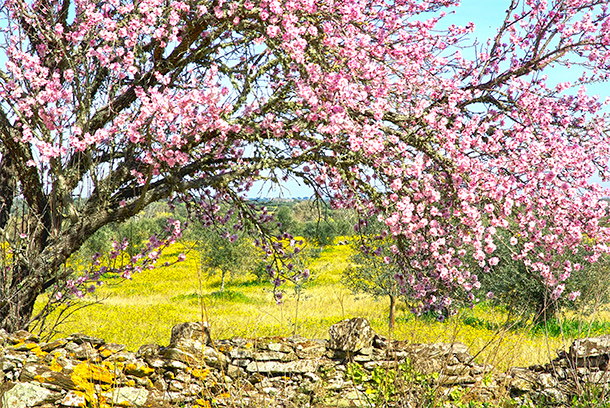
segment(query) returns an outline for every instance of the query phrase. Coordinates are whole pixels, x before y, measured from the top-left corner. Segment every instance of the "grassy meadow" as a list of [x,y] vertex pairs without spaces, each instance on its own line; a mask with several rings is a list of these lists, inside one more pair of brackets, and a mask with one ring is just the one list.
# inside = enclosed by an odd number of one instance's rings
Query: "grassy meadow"
[[[279,305],[274,301],[272,287],[268,282],[257,282],[254,275],[234,277],[227,282],[224,294],[220,292],[220,273],[210,277],[201,267],[198,253],[182,244],[176,244],[163,253],[167,260],[174,260],[182,251],[187,253],[186,261],[136,274],[128,281],[109,281],[86,301],[98,300],[95,304],[75,311],[58,329],[57,338],[78,332],[102,338],[109,342],[125,344],[132,350],[149,343],[165,345],[169,342],[171,327],[177,323],[203,320],[209,323],[213,338],[280,336],[300,335],[310,338],[326,338],[330,325],[343,319],[358,316],[366,317],[378,333],[396,339],[416,343],[446,342],[459,341],[467,345],[480,363],[491,364],[502,370],[512,366],[527,366],[548,361],[556,356],[556,351],[568,346],[573,338],[588,329],[580,323],[568,324],[545,332],[527,327],[504,329],[506,314],[481,303],[473,309],[463,310],[443,323],[414,316],[399,303],[395,329],[390,334],[387,320],[389,305],[388,298],[375,299],[366,295],[354,295],[341,284],[342,271],[349,265],[350,245],[334,245],[325,247],[310,266],[312,278],[299,293],[287,283],[283,303]],[[595,335],[610,332],[608,324],[598,315],[595,328],[588,334]]]

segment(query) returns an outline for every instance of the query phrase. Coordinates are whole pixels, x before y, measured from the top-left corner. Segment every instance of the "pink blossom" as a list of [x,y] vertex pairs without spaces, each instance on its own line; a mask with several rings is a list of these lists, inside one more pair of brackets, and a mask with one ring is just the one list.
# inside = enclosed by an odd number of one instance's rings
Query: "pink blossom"
[[270,38],[274,38],[275,37],[279,34],[280,30],[281,29],[277,26],[272,25],[267,27],[267,34]]
[[402,180],[398,178],[395,178],[390,187],[395,191],[399,191],[402,187]]
[[573,291],[575,292],[571,292],[568,296],[569,300],[574,301],[581,295],[580,291]]
[[565,289],[565,284],[560,284],[556,286],[551,295],[551,297],[553,300],[557,300],[561,295]]

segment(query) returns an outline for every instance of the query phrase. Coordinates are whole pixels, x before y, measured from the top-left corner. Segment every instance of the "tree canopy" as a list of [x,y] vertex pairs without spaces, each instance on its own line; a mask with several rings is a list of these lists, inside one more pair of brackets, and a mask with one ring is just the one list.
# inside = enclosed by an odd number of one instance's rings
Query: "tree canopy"
[[[364,221],[373,216],[385,224],[398,263],[404,265],[402,284],[409,285],[426,307],[435,308],[445,292],[459,286],[468,292],[476,281],[471,262],[494,268],[497,230],[508,230],[517,256],[552,289],[560,292],[563,269],[554,256],[583,244],[591,251],[590,262],[608,250],[608,228],[598,222],[606,214],[605,191],[590,178],[608,179],[609,136],[606,106],[586,88],[606,83],[610,69],[610,12],[605,0],[511,1],[494,37],[474,44],[473,25],[440,27],[457,0],[181,0],[5,0],[0,23],[0,222],[5,254],[0,275],[0,327],[10,331],[29,326],[36,296],[50,289],[62,294],[100,276],[99,265],[78,282],[65,262],[90,236],[106,224],[131,218],[148,204],[163,199],[186,202],[191,214],[207,225],[225,228],[228,237],[248,228],[263,234],[258,244],[270,253],[283,251],[264,236],[271,217],[245,200],[255,181],[279,183],[288,178],[300,179],[337,208],[356,208]],[[153,237],[147,251],[127,262],[135,270],[156,257],[156,249],[180,235],[181,225],[173,221],[166,236]],[[570,73],[574,80],[554,83],[545,74],[555,69]],[[228,205],[240,221],[223,226],[230,218],[220,210]],[[465,258],[471,247],[474,261]]]

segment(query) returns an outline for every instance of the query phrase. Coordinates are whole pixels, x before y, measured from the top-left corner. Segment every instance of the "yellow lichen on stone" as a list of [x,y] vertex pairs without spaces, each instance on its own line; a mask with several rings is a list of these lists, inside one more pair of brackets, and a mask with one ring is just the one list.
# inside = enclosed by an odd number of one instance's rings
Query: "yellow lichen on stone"
[[134,375],[138,377],[145,377],[153,373],[154,373],[154,369],[150,367],[146,364],[140,364],[130,363],[125,366],[125,373],[129,375]]
[[49,353],[47,353],[43,351],[37,343],[30,343],[26,344],[27,349],[34,353],[36,356],[41,357],[42,357]]
[[113,352],[107,349],[103,349],[101,350],[100,351],[100,355],[104,358],[106,358],[112,355],[113,353]]
[[91,390],[94,388],[94,384],[112,384],[116,376],[105,367],[97,365],[92,365],[84,362],[74,367],[73,373],[71,375],[71,379],[78,388],[84,390]]
[[55,372],[60,372],[64,369],[63,368],[57,361],[57,355],[51,362],[49,366],[50,369]]
[[106,390],[111,389],[114,385],[115,377],[114,373],[111,372],[105,367],[84,362],[74,367],[71,378],[77,389],[82,391],[85,398],[91,405],[101,408],[111,408],[105,401],[105,398],[100,395],[96,389],[97,384],[101,390]]

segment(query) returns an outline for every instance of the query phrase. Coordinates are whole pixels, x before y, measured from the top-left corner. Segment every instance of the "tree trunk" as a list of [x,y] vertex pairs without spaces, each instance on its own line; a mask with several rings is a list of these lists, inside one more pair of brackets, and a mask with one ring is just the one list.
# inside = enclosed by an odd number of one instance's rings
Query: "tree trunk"
[[31,295],[24,295],[23,300],[17,299],[16,301],[4,300],[2,304],[0,304],[0,329],[4,329],[8,332],[14,332],[28,327],[32,315],[34,304],[38,294]]
[[220,292],[223,293],[224,291],[225,283],[225,279],[226,273],[224,269],[221,269],[221,283]]
[[8,272],[5,268],[0,274],[2,282],[0,305],[0,329],[3,329],[10,333],[23,329],[27,329],[31,321],[34,305],[38,295],[42,293],[42,286],[35,281],[32,277],[32,272],[23,267],[15,266],[12,271]]
[[389,330],[393,330],[395,326],[395,315],[396,297],[392,295],[389,295],[390,300],[389,321]]

